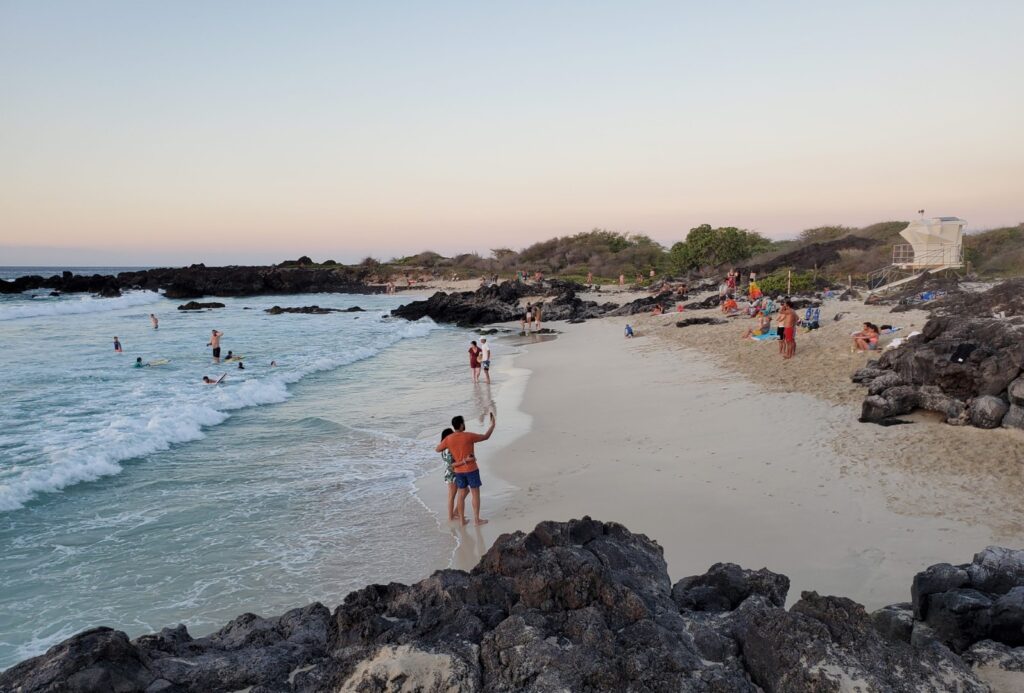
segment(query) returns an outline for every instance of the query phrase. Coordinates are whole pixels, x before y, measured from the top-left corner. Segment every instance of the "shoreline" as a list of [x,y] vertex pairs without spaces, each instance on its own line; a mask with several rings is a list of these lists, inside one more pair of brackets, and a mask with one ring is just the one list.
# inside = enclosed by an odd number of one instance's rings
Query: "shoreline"
[[[954,561],[986,544],[1022,545],[1024,535],[1015,519],[972,498],[970,483],[948,484],[910,503],[899,495],[904,487],[919,494],[935,482],[911,466],[886,469],[885,454],[867,464],[856,456],[862,445],[899,450],[892,441],[916,426],[882,427],[859,423],[848,404],[799,391],[781,394],[745,374],[724,369],[705,352],[656,338],[641,315],[627,318],[641,325],[640,338],[625,341],[620,333],[625,317],[558,326],[563,332],[553,344],[516,355],[516,366],[530,371],[521,408],[537,422],[524,442],[509,441],[481,457],[486,480],[498,476],[518,490],[498,508],[485,490],[484,509],[491,522],[473,537],[479,553],[460,553],[455,567],[468,570],[502,532],[529,531],[538,521],[590,517],[619,522],[661,540],[672,579],[703,572],[714,562],[727,561],[753,568],[764,566],[791,576],[794,596],[805,588],[846,595],[872,608],[897,601],[919,565]],[[924,417],[915,434],[947,441],[951,435],[971,441],[992,431],[968,431],[926,422]]]
[[[439,532],[454,539],[455,544],[443,568],[463,568],[466,564],[472,568],[497,537],[488,528],[494,524],[494,520],[522,489],[501,474],[486,468],[487,462],[531,433],[533,417],[523,409],[522,405],[532,372],[518,365],[517,360],[526,353],[530,344],[513,344],[517,351],[504,354],[509,345],[500,341],[496,334],[496,367],[492,368],[492,375],[501,380],[491,386],[497,391],[490,397],[474,398],[472,412],[463,414],[467,421],[467,429],[479,432],[486,429],[486,418],[482,424],[480,418],[492,409],[497,413],[498,423],[492,436],[478,452],[481,460],[482,479],[481,514],[491,522],[481,526],[470,524],[462,526],[445,518],[447,488],[442,479],[443,467],[440,461],[425,474],[414,481],[414,495],[434,517]],[[439,437],[432,431],[424,432],[423,439],[433,446]],[[509,334],[510,341],[523,339]],[[467,497],[466,508],[470,513],[470,502]],[[487,385],[482,383],[480,391],[486,391]],[[537,343],[558,340],[544,339]],[[499,329],[507,326],[498,324]]]

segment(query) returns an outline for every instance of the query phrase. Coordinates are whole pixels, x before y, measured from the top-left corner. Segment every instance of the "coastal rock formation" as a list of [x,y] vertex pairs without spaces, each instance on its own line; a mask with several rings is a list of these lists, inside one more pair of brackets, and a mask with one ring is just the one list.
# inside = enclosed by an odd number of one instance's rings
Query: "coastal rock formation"
[[217,302],[205,302],[189,301],[187,304],[179,305],[177,309],[181,311],[190,311],[207,309],[224,308],[225,304]]
[[1007,318],[1024,316],[1024,278],[1005,280],[983,292],[972,292],[962,291],[950,293],[934,302],[931,307],[932,315],[955,316],[977,316],[986,317],[1002,315]]
[[676,322],[675,324],[677,328],[687,327],[692,325],[713,324],[724,324],[729,321],[720,318],[712,317],[692,317]]
[[272,294],[323,293],[379,293],[382,288],[366,285],[371,269],[359,266],[306,267],[302,266],[247,266],[207,267],[201,263],[182,268],[162,268],[119,273],[115,276],[103,275],[83,276],[67,272],[49,277],[34,275],[20,277],[11,281],[0,280],[0,293],[15,293],[44,287],[65,293],[78,292],[96,293],[105,296],[117,296],[122,291],[130,289],[164,290],[168,299],[195,299],[206,295],[225,296],[247,296]]
[[542,316],[544,321],[581,320],[602,316],[617,308],[615,304],[598,304],[592,301],[584,301],[575,294],[577,290],[583,289],[582,285],[558,280],[546,280],[536,285],[529,285],[519,282],[508,281],[479,288],[475,291],[451,293],[437,292],[427,299],[404,304],[391,312],[393,316],[415,321],[427,316],[436,322],[451,323],[464,327],[474,327],[498,322],[517,321],[522,317],[523,307],[519,305],[523,298],[540,294],[554,297],[542,302]]
[[918,409],[941,412],[948,423],[973,425],[982,428],[1019,427],[1020,413],[1015,408],[1024,388],[1022,374],[1024,367],[1024,318],[1004,319],[985,317],[940,316],[931,318],[925,325],[921,334],[906,340],[900,347],[883,353],[880,358],[854,373],[852,380],[869,386],[869,392],[862,405],[862,421],[876,422]]
[[352,593],[333,613],[316,603],[271,619],[245,613],[209,637],[193,638],[182,625],[130,641],[125,634],[105,627],[85,631],[0,674],[0,690],[93,692],[217,691],[538,691],[831,691],[854,690],[982,692],[1020,683],[1024,649],[1024,552],[989,547],[964,566],[936,565],[915,577],[911,604],[895,605],[869,615],[862,606],[847,599],[807,592],[787,611],[784,606],[790,582],[784,575],[720,562],[703,574],[671,583],[660,545],[621,526],[585,518],[564,523],[542,522],[531,532],[502,535],[472,571],[443,570],[414,585],[373,585]]
[[823,267],[838,262],[841,258],[840,250],[865,250],[880,244],[880,240],[854,235],[849,235],[829,241],[817,242],[810,243],[796,250],[779,255],[757,267],[763,275],[767,275],[778,269],[790,268],[807,269],[814,267]]
[[350,309],[346,311],[341,309],[322,308],[317,305],[298,307],[281,307],[276,305],[268,309],[265,309],[265,312],[271,315],[277,315],[285,313],[304,314],[324,314],[338,312],[358,312],[361,308],[354,311]]

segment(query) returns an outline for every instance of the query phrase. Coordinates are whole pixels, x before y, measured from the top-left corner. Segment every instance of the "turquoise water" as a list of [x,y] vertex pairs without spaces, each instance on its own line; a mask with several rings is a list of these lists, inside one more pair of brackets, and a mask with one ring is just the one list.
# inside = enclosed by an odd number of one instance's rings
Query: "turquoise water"
[[[0,413],[0,619],[0,669],[32,655],[83,628],[107,624],[135,635],[184,621],[195,634],[210,631],[244,610],[269,615],[316,599],[332,605],[366,582],[418,579],[448,563],[455,541],[437,530],[436,518],[412,495],[413,480],[436,467],[435,438],[454,413],[467,413],[478,393],[470,383],[464,361],[466,332],[385,317],[402,300],[381,296],[320,295],[223,299],[226,309],[186,314],[160,295],[139,292],[114,299],[1,297],[0,344],[4,344]],[[269,316],[262,309],[274,305],[362,306],[368,312]],[[243,372],[233,364],[214,366],[205,345],[213,327],[224,332],[223,349],[245,355]],[[133,369],[136,357],[170,360],[165,366]],[[227,372],[223,386],[203,386],[201,376]],[[112,336],[118,335],[125,353],[114,354]],[[149,312],[160,316],[160,330],[151,329]]]

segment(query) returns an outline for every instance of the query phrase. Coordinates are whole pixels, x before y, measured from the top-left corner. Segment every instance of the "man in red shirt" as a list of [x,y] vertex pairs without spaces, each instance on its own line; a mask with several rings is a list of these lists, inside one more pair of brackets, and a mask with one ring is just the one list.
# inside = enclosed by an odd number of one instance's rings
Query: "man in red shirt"
[[494,430],[496,422],[495,413],[490,412],[490,428],[483,434],[477,434],[465,431],[464,417],[458,415],[452,419],[452,426],[455,432],[446,437],[436,448],[436,452],[447,450],[451,453],[453,461],[452,466],[458,491],[457,507],[456,514],[463,524],[467,524],[468,520],[465,515],[465,497],[471,493],[475,525],[483,525],[489,521],[480,517],[480,496],[479,491],[481,484],[479,469],[476,462],[474,444],[489,439]]

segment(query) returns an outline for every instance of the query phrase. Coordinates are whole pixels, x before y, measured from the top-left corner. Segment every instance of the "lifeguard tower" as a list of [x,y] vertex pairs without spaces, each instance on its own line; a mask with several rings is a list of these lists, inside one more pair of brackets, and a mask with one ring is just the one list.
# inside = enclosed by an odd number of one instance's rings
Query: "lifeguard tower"
[[892,265],[869,274],[869,286],[873,293],[883,293],[914,280],[926,272],[934,273],[962,268],[964,264],[962,239],[966,221],[957,217],[935,217],[928,219],[920,219],[912,222],[899,233],[909,243],[893,245]]

